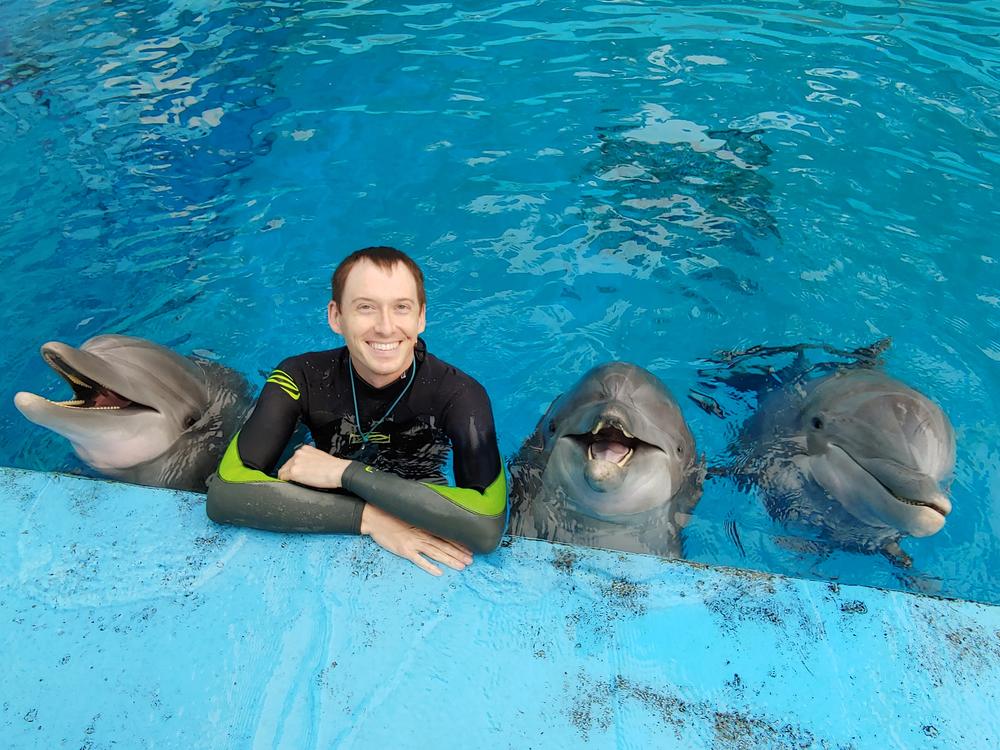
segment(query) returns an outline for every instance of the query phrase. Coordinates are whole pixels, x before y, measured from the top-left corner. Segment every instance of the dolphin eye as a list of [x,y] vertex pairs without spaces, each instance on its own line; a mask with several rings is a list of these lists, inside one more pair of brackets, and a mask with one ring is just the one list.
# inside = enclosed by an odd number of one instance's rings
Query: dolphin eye
[[812,418],[811,423],[813,427],[818,430],[823,429],[824,425],[823,420],[817,416]]
[[683,445],[679,445],[676,447],[676,451],[678,455],[683,455],[684,453],[684,447]]
[[556,432],[556,428],[554,420],[550,420],[548,424],[548,430],[550,434],[554,434]]

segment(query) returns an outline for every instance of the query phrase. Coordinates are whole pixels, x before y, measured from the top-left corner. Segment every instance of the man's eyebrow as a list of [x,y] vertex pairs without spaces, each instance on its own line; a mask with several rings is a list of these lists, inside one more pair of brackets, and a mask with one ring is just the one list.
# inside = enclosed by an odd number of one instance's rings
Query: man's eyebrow
[[[371,302],[376,304],[380,301],[369,297],[360,296],[351,299],[349,304],[356,304],[360,302]],[[401,297],[389,301],[397,303],[400,302],[406,302],[415,303],[415,299],[408,297]]]

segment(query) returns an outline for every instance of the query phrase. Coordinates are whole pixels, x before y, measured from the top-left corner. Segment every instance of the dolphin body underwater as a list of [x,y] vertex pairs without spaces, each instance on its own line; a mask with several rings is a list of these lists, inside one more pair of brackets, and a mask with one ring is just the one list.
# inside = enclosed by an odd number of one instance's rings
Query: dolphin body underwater
[[215,470],[228,443],[249,409],[252,394],[245,378],[234,371],[209,361],[188,359],[145,339],[109,334],[92,337],[78,349],[55,341],[41,346],[41,356],[73,389],[74,399],[57,403],[26,391],[15,394],[14,405],[30,421],[68,438],[78,456],[100,473],[132,483],[204,492],[206,479]]
[[682,557],[681,531],[700,496],[704,469],[696,454],[696,445],[675,399],[661,381],[643,368],[618,361],[596,367],[551,404],[534,431],[508,465],[512,480],[510,533],[553,541],[671,557]]
[[[760,392],[757,409],[745,423],[730,450],[735,460],[730,471],[738,483],[757,486],[769,515],[789,528],[822,539],[843,550],[882,554],[899,567],[910,567],[912,560],[899,545],[904,536],[925,537],[939,532],[952,508],[947,487],[955,462],[955,433],[944,411],[929,398],[872,366],[875,362],[846,366],[810,379],[801,354],[795,364],[767,378],[773,386]],[[870,357],[872,349],[852,352]],[[888,340],[875,345],[887,348]]]

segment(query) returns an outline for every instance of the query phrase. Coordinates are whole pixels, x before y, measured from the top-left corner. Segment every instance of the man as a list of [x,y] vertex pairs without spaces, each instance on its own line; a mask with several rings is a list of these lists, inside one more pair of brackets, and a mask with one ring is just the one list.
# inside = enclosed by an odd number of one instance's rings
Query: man
[[[274,530],[369,534],[376,543],[437,576],[442,572],[423,556],[460,570],[472,561],[472,552],[487,552],[497,546],[506,522],[506,487],[488,395],[477,381],[428,353],[419,335],[425,329],[426,311],[423,275],[413,259],[393,248],[372,246],[349,255],[334,272],[328,318],[331,329],[344,337],[346,347],[287,358],[269,375],[252,415],[231,443],[208,489],[207,513],[214,521]],[[316,447],[300,446],[274,477],[270,476],[300,420],[310,428]],[[442,470],[451,449],[457,487],[445,486]]]

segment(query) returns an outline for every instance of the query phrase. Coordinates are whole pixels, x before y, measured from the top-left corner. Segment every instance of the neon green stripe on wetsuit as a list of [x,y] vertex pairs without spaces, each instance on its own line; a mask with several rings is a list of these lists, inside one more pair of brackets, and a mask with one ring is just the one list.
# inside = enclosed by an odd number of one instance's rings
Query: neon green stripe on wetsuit
[[[365,441],[357,428],[350,388],[351,370],[346,348],[285,359],[267,380],[252,416],[232,443],[209,487],[208,511],[213,520],[275,530],[359,533],[362,499],[430,532],[463,543],[479,553],[496,548],[506,522],[506,481],[499,456],[489,400],[482,386],[469,376],[427,353],[421,340],[416,351],[417,365],[410,384],[405,378],[379,390],[354,375],[362,429],[368,430],[383,417],[390,404],[402,395],[396,408]],[[343,473],[343,488],[354,495],[309,489],[270,477],[300,420],[308,426],[318,449],[353,461]],[[443,469],[451,449],[457,487],[443,486]]]

